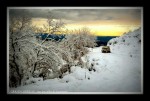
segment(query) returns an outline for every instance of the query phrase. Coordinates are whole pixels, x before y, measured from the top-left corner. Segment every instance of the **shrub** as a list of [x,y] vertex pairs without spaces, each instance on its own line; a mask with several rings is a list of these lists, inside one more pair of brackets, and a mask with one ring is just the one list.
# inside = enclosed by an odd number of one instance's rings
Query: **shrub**
[[66,35],[66,39],[62,40],[61,45],[61,46],[65,48],[70,52],[73,59],[74,60],[79,60],[79,58],[80,58],[88,52],[87,47],[89,48],[91,47],[95,47],[96,45],[95,36],[94,36],[91,34],[89,29],[84,27],[84,28],[70,32],[72,33],[68,35]]

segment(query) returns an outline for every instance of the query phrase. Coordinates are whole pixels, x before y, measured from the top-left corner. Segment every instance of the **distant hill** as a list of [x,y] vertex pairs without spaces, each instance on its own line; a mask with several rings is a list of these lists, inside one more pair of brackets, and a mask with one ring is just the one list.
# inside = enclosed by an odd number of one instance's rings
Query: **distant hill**
[[[46,40],[44,39],[48,40],[47,41],[52,39],[57,40],[55,41],[61,40],[66,37],[65,36],[64,34],[50,34],[49,37],[48,34],[49,33],[38,33],[37,35],[36,33],[36,38],[38,38],[42,40]],[[46,38],[48,35],[48,38],[46,39]]]
[[118,36],[96,36],[96,40],[97,46],[107,45],[107,42],[113,38],[116,38]]
[[[118,37],[116,36],[96,36],[96,39],[97,47],[103,45],[107,45],[107,43],[110,39]],[[46,41],[51,40],[53,39],[57,41],[60,40],[61,41],[64,37],[65,39],[65,34],[50,34],[46,40]],[[43,40],[47,37],[48,33],[37,33],[36,36],[36,38],[38,38],[42,40]]]

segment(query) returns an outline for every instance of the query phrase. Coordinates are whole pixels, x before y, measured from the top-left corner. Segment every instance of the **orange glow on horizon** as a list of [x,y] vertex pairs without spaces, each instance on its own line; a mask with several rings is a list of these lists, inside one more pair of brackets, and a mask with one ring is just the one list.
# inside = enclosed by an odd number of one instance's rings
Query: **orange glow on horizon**
[[[112,20],[114,21],[95,21],[81,22],[66,24],[65,27],[66,29],[71,30],[79,29],[83,27],[88,27],[94,35],[101,36],[119,36],[123,34],[125,32],[127,32],[131,30],[132,31],[140,27],[140,22],[136,21],[132,22],[130,20],[128,21],[123,21],[115,20],[117,21]],[[44,23],[46,25],[47,21],[46,23],[47,20],[43,18],[35,18],[33,19],[32,20],[32,25],[36,26],[40,28],[45,28],[43,27]]]
[[[125,32],[127,32],[131,30],[132,31],[140,27],[140,26],[125,25],[124,26],[120,25],[101,25],[97,26],[85,26],[89,28],[94,35],[101,36],[120,36]],[[84,25],[69,25],[66,27],[70,30],[79,29],[82,27],[84,27]]]

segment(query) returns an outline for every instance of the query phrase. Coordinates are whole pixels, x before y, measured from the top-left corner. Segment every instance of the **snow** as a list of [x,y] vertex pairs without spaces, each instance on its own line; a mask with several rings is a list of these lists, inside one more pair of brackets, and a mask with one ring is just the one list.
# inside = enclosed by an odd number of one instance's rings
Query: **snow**
[[[107,43],[109,44],[107,45],[111,47],[111,51],[114,53],[122,53],[120,54],[125,53],[130,54],[134,54],[138,55],[141,51],[141,43],[139,41],[141,40],[141,36],[140,32],[141,34],[141,29],[138,29],[133,32],[130,32],[120,37],[114,38]],[[112,44],[115,42],[117,42],[116,44]],[[110,44],[111,42],[111,45],[109,45]]]
[[[142,30],[136,30],[136,31],[128,33],[120,37],[115,38],[109,41],[108,43],[109,47],[110,45],[111,53],[102,53],[101,50],[103,48],[99,47],[93,48],[89,48],[89,53],[86,55],[82,57],[83,62],[87,64],[84,66],[90,67],[92,63],[93,65],[93,69],[95,70],[90,71],[86,68],[82,68],[79,66],[72,66],[71,69],[71,73],[66,72],[67,76],[66,74],[62,79],[58,78],[45,80],[45,81],[41,80],[37,80],[35,81],[37,82],[22,86],[15,88],[10,88],[10,94],[13,93],[22,94],[25,93],[33,93],[38,94],[36,93],[53,94],[76,94],[74,93],[81,94],[79,93],[88,94],[102,94],[100,93],[106,94],[110,94],[114,93],[121,94],[119,93],[128,94],[132,93],[135,94],[140,94],[143,92],[142,83],[142,71],[141,62],[142,64],[141,57],[141,43],[137,42],[141,39],[140,32]],[[109,45],[109,43],[113,43],[115,40],[118,43]],[[125,39],[125,42],[121,41]]]
[[34,78],[33,77],[29,78],[29,79],[25,81],[25,85],[26,85],[38,82],[39,81],[43,81],[43,78]]
[[52,72],[52,69],[47,69],[51,72]]

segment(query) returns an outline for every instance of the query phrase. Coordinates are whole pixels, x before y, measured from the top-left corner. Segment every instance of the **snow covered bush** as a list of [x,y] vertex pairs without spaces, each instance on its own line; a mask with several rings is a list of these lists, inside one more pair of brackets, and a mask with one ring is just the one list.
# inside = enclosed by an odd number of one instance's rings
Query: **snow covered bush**
[[88,53],[88,49],[86,48],[95,47],[96,43],[95,42],[95,36],[93,36],[88,28],[84,27],[82,29],[76,30],[71,32],[70,34],[66,35],[66,38],[62,40],[61,44],[60,42],[61,47],[66,49],[66,51],[69,51],[72,59],[76,61],[78,61],[79,64],[77,65],[82,65],[81,57],[86,54]]
[[44,78],[45,79],[59,77],[61,75],[60,68],[61,68],[66,64],[71,62],[68,62],[72,60],[71,57],[67,56],[70,55],[65,51],[57,46],[56,42],[55,44],[54,42],[53,45],[51,41],[48,42],[50,43],[49,46],[44,46],[44,44],[40,47],[42,47],[42,51],[39,51],[37,60],[35,68],[34,67],[35,72],[33,72],[33,75],[37,75],[34,77],[43,76]]

